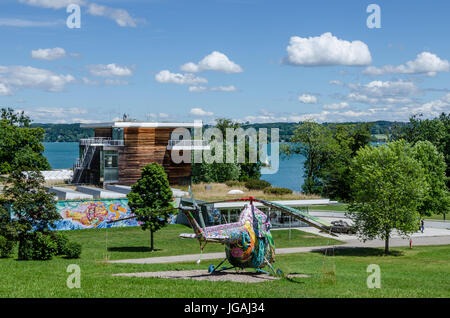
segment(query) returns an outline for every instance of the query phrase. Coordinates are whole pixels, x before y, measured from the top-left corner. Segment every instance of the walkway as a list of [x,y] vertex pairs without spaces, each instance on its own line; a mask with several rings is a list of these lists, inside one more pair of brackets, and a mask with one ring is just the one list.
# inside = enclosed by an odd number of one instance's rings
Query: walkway
[[[370,247],[384,247],[384,241],[380,240],[367,241],[365,243],[355,239],[350,239],[344,244],[338,245],[306,247],[280,248],[276,249],[276,255],[309,252],[333,248],[347,248]],[[160,257],[155,257],[136,259],[129,259],[108,261],[111,263],[120,263],[143,264],[160,264],[167,263],[190,262],[194,262],[199,260],[200,256],[199,254],[191,254],[189,255],[183,255]],[[434,245],[446,245],[450,244],[450,235],[445,236],[431,236],[413,237],[413,246]],[[409,239],[393,238],[390,241],[390,247],[394,247],[409,246]],[[211,253],[203,254],[201,258],[203,260],[221,259],[225,258],[225,252],[221,253]],[[306,228],[302,228],[303,231]]]

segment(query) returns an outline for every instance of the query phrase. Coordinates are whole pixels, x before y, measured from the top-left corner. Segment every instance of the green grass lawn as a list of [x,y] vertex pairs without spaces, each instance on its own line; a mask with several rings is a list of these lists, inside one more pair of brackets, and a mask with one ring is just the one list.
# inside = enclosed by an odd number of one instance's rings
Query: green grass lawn
[[[18,261],[14,258],[0,259],[0,297],[100,297],[104,298],[121,297],[268,297],[450,297],[450,246],[416,247],[412,249],[402,248],[394,248],[394,256],[380,256],[381,249],[328,250],[328,256],[318,253],[305,253],[276,256],[275,268],[280,268],[286,273],[300,273],[309,275],[309,278],[293,278],[254,284],[149,278],[113,277],[112,273],[171,270],[202,269],[206,271],[209,264],[216,261],[203,261],[199,266],[195,262],[174,264],[111,264],[104,262],[106,230],[82,230],[67,232],[72,239],[81,242],[84,250],[79,260],[70,260],[59,257],[49,261]],[[184,226],[170,226],[155,234],[157,252],[149,252],[146,248],[148,244],[148,232],[144,232],[137,228],[108,229],[109,254],[112,259],[198,253],[198,242],[191,240],[182,240],[176,237],[178,233],[186,231]],[[292,231],[293,239],[289,242],[287,230],[273,231],[277,247],[330,244],[338,242],[299,231]],[[366,269],[369,264],[378,264],[381,269],[381,289],[367,289],[366,284],[367,274]],[[66,287],[66,281],[69,274],[66,270],[69,264],[78,264],[81,269],[81,289],[70,289]],[[205,252],[222,251],[224,246],[208,244]]]
[[343,204],[341,205],[321,205],[309,206],[308,209],[310,211],[322,211],[341,212],[346,212],[348,208],[348,206],[347,204]]

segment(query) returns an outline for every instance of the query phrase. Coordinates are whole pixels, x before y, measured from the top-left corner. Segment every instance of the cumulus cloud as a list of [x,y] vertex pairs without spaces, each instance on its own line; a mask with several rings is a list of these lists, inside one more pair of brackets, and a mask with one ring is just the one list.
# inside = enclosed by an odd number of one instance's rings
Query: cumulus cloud
[[19,0],[19,2],[25,4],[38,7],[56,9],[66,8],[66,7],[71,4],[84,5],[88,2],[84,0]]
[[215,51],[203,58],[200,62],[196,64],[192,62],[186,63],[179,68],[184,72],[193,73],[209,70],[220,72],[229,73],[238,73],[243,72],[243,69],[237,64],[230,60],[225,54]]
[[336,65],[358,66],[367,65],[372,62],[371,54],[367,45],[360,41],[353,41],[351,42],[339,39],[328,32],[316,37],[303,38],[298,36],[294,36],[290,38],[290,42],[287,48],[287,52],[288,56],[284,59],[284,63],[299,66],[313,66]]
[[52,60],[60,59],[66,57],[66,52],[63,48],[57,47],[55,48],[42,49],[32,50],[31,55],[32,58],[37,59],[49,61],[54,61]]
[[192,92],[205,92],[209,91],[216,92],[233,92],[237,91],[236,87],[232,85],[228,86],[223,86],[213,87],[197,86],[193,86],[189,87],[189,91]]
[[187,74],[175,73],[171,73],[170,71],[166,70],[162,70],[155,76],[155,80],[161,83],[170,83],[182,85],[192,85],[205,84],[208,82],[207,79],[201,77],[197,77],[192,74],[188,73]]
[[58,74],[48,70],[36,68],[28,66],[0,66],[0,95],[12,95],[14,90],[25,88],[32,88],[39,89],[51,92],[57,92],[63,90],[66,84],[75,82],[75,78],[69,74],[66,75]]
[[131,68],[130,67],[118,65],[114,63],[110,63],[112,64],[103,65],[105,64],[91,65],[87,67],[90,71],[91,75],[95,76],[106,77],[110,77],[119,76],[117,77],[131,76],[133,73]]
[[190,114],[196,116],[207,116],[209,117],[215,115],[213,114],[215,113],[206,111],[201,108],[193,108],[190,110]]
[[434,76],[439,72],[450,72],[450,64],[448,60],[443,60],[436,55],[432,53],[428,52],[423,52],[418,54],[415,60],[408,61],[404,64],[396,66],[390,65],[386,65],[379,68],[372,66],[367,67],[363,72],[364,74],[373,75],[398,74],[426,74],[430,76]]
[[363,85],[358,83],[347,84],[351,91],[347,96],[346,99],[350,101],[371,104],[377,104],[384,103],[395,104],[411,102],[411,97],[421,95],[423,91],[412,82],[408,81],[399,80],[397,81],[373,81]]
[[303,94],[298,97],[298,99],[299,101],[306,104],[316,104],[317,102],[317,97],[313,95],[309,94]]
[[326,104],[322,106],[323,109],[332,110],[337,110],[344,109],[349,107],[349,104],[345,102],[339,102],[341,103]]
[[81,122],[85,120],[79,116],[90,114],[88,110],[75,107],[71,107],[67,108],[63,107],[38,107],[33,109],[25,109],[23,110],[26,115],[30,117],[33,121],[43,123],[49,122],[56,123],[68,123]]
[[132,17],[127,11],[123,9],[111,8],[103,5],[99,5],[94,3],[89,4],[87,12],[92,15],[97,16],[101,16],[109,18],[115,21],[119,26],[124,27],[130,26],[131,27],[136,27],[138,20]]

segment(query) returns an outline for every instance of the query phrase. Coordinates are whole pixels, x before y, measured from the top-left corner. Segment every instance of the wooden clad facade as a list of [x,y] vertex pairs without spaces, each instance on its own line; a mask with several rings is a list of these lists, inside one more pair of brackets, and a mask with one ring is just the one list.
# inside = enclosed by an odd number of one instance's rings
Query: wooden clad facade
[[141,171],[139,170],[145,165],[154,162],[161,164],[164,168],[168,176],[170,185],[176,185],[189,184],[191,176],[191,163],[186,163],[176,164],[171,160],[170,151],[167,147],[172,132],[174,128],[155,128],[133,127],[124,128],[124,146],[119,149],[119,170],[118,183],[126,185],[132,185],[139,179]]

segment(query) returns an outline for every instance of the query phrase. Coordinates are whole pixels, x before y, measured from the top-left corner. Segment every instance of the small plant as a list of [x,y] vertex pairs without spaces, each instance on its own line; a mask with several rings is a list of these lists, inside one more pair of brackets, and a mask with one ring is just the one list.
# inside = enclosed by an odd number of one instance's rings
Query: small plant
[[15,242],[7,239],[6,237],[0,235],[0,258],[6,258],[10,256],[15,245]]
[[271,184],[268,182],[264,180],[252,179],[249,180],[245,182],[245,187],[250,190],[262,190],[266,188],[271,187]]
[[264,189],[264,193],[266,194],[283,195],[288,194],[292,194],[293,192],[291,189],[279,187],[269,187]]
[[66,258],[71,259],[76,259],[80,257],[82,250],[82,245],[76,242],[68,242],[66,245],[64,253]]

